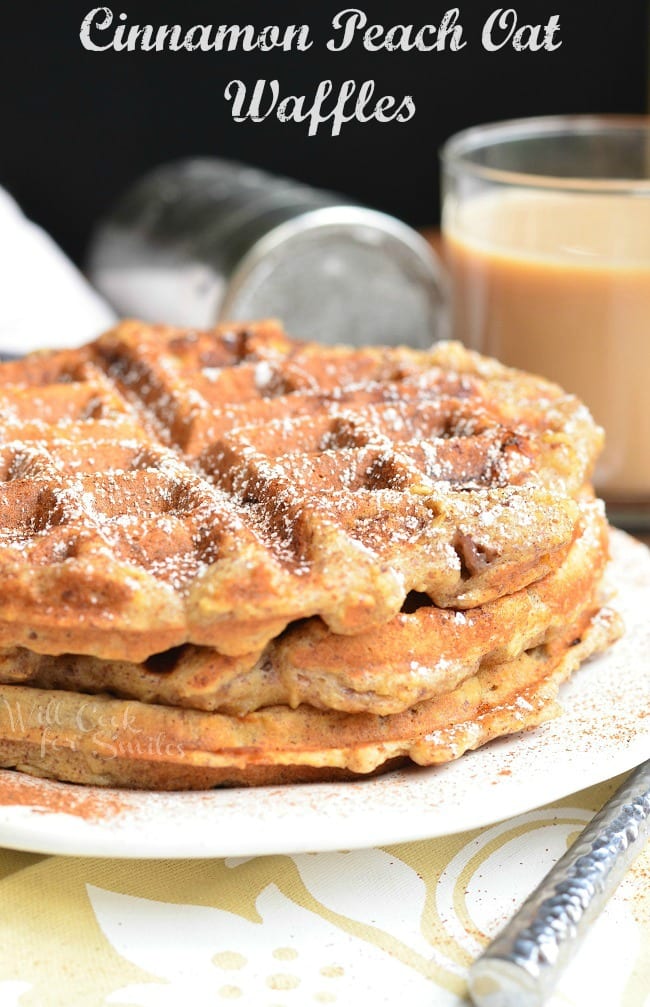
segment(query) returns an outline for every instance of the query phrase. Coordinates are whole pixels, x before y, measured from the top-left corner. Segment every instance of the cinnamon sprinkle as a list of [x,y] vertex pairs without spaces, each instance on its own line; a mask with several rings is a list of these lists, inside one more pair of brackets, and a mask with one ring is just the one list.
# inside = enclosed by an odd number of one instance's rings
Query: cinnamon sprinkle
[[129,803],[114,791],[94,789],[84,785],[64,784],[48,779],[27,776],[13,771],[0,771],[0,807],[21,806],[32,807],[36,813],[62,813],[76,816],[86,821],[93,821],[113,819],[127,809]]

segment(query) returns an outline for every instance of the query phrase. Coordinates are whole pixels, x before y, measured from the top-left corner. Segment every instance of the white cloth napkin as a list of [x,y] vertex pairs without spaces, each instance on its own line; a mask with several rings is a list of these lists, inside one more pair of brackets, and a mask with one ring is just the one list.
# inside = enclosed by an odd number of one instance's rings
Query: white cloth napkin
[[74,346],[92,338],[111,325],[115,319],[113,312],[44,230],[26,218],[12,197],[0,188],[0,353],[22,354],[35,349],[57,346]]

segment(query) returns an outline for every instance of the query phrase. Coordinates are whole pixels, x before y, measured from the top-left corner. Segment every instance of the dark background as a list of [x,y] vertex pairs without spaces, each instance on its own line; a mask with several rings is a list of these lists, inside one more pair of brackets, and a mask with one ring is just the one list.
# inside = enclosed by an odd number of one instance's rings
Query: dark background
[[[373,23],[437,24],[450,4],[375,0],[307,3],[283,2],[128,2],[108,3],[116,19],[125,10],[129,24],[255,24],[309,23],[314,46],[307,53],[96,53],[85,51],[78,38],[81,20],[96,4],[75,2],[4,6],[0,27],[0,82],[3,140],[0,150],[0,181],[76,260],[81,262],[92,224],[130,180],[162,161],[195,154],[236,158],[339,191],[422,226],[436,224],[438,212],[437,148],[446,137],[468,125],[505,118],[554,113],[646,112],[648,89],[648,6],[645,0],[625,0],[616,4],[552,0],[513,3],[521,23],[545,23],[554,12],[560,15],[562,47],[555,53],[486,52],[481,45],[481,27],[496,3],[479,0],[459,4],[468,45],[461,52],[366,53],[359,41],[344,53],[330,53],[326,47],[334,13],[358,5]],[[281,124],[274,117],[259,125],[233,122],[222,91],[233,77],[252,83],[259,78],[278,78],[283,94],[313,94],[320,80],[331,77],[337,86],[347,78],[376,80],[376,96],[412,94],[418,110],[407,124],[348,124],[336,139],[325,125],[310,139],[305,125]]]

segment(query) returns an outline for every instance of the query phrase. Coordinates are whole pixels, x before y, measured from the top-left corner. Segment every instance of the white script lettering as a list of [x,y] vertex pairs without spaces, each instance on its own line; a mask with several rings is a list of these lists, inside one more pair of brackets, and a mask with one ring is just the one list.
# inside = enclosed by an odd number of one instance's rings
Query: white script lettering
[[527,24],[518,27],[518,15],[514,8],[497,8],[486,20],[482,34],[482,44],[487,51],[496,52],[510,43],[516,51],[537,51],[544,49],[549,52],[556,51],[562,44],[561,39],[555,40],[560,27],[559,15],[552,15],[545,25],[539,24],[535,25]]
[[339,39],[332,38],[327,41],[327,48],[333,52],[340,52],[349,48],[359,33],[363,32],[362,43],[365,50],[372,53],[384,50],[390,52],[397,51],[408,52],[414,50],[422,52],[442,51],[446,49],[449,39],[449,50],[458,51],[467,44],[462,39],[463,29],[459,22],[460,11],[458,7],[447,10],[438,27],[429,23],[417,29],[412,25],[397,24],[389,28],[376,24],[368,26],[368,18],[363,10],[356,8],[348,8],[337,13],[332,20],[332,28],[341,34]]
[[231,113],[234,120],[239,123],[246,121],[259,122],[274,114],[280,122],[308,123],[308,136],[314,136],[322,125],[329,123],[331,136],[339,136],[344,124],[355,121],[366,123],[373,120],[383,123],[393,122],[405,123],[414,117],[416,109],[412,96],[408,95],[399,100],[391,96],[385,96],[372,103],[375,87],[374,81],[365,81],[360,86],[353,80],[344,81],[336,94],[332,80],[321,81],[311,102],[305,95],[290,95],[281,99],[279,82],[275,80],[258,80],[250,93],[242,80],[233,80],[227,84],[224,93],[225,100],[232,102]]
[[110,7],[96,7],[88,13],[81,23],[80,40],[85,49],[96,52],[113,51],[190,51],[216,52],[242,50],[247,52],[256,50],[267,52],[276,49],[287,51],[307,51],[312,45],[309,26],[292,24],[282,28],[276,25],[270,25],[258,30],[253,26],[197,24],[186,30],[181,25],[130,25],[126,23],[127,15],[123,12],[118,15],[118,21],[123,22],[113,27],[114,15]]

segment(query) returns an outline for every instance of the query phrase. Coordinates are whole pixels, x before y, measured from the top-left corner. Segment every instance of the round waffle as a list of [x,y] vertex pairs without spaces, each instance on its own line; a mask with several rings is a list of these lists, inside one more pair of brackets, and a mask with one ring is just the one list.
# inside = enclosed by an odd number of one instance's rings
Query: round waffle
[[423,593],[438,607],[466,610],[520,591],[564,562],[581,522],[577,496],[590,475],[602,438],[584,406],[552,384],[500,366],[451,343],[430,350],[333,348],[293,342],[273,323],[222,328],[205,334],[130,323],[125,323],[81,350],[42,354],[0,365],[1,498],[0,503],[0,647],[22,646],[41,654],[71,653],[136,663],[189,642],[237,658],[259,652],[294,621],[318,616],[333,634],[357,636],[393,621],[412,592]]
[[607,557],[608,528],[600,501],[583,500],[579,533],[562,565],[537,582],[511,594],[467,611],[438,608],[422,595],[408,599],[411,611],[404,611],[376,629],[353,637],[334,634],[320,618],[298,621],[260,652],[229,658],[212,649],[189,645],[156,655],[142,663],[116,661],[71,654],[59,656],[42,655],[23,648],[12,648],[0,654],[0,683],[113,695],[143,702],[240,715],[271,705],[297,707],[301,704],[351,713],[393,714],[449,691],[482,668],[514,660],[532,647],[549,646],[571,626],[597,609],[600,583]]
[[169,707],[65,691],[0,685],[0,765],[73,782],[141,788],[180,789],[338,779],[388,769],[408,759],[425,766],[449,761],[495,737],[532,727],[557,714],[556,697],[560,683],[589,655],[608,645],[618,632],[617,618],[606,609],[591,618],[585,614],[551,642],[530,650],[514,660],[486,666],[451,691],[394,715],[353,714],[302,707],[274,706],[240,717]]

